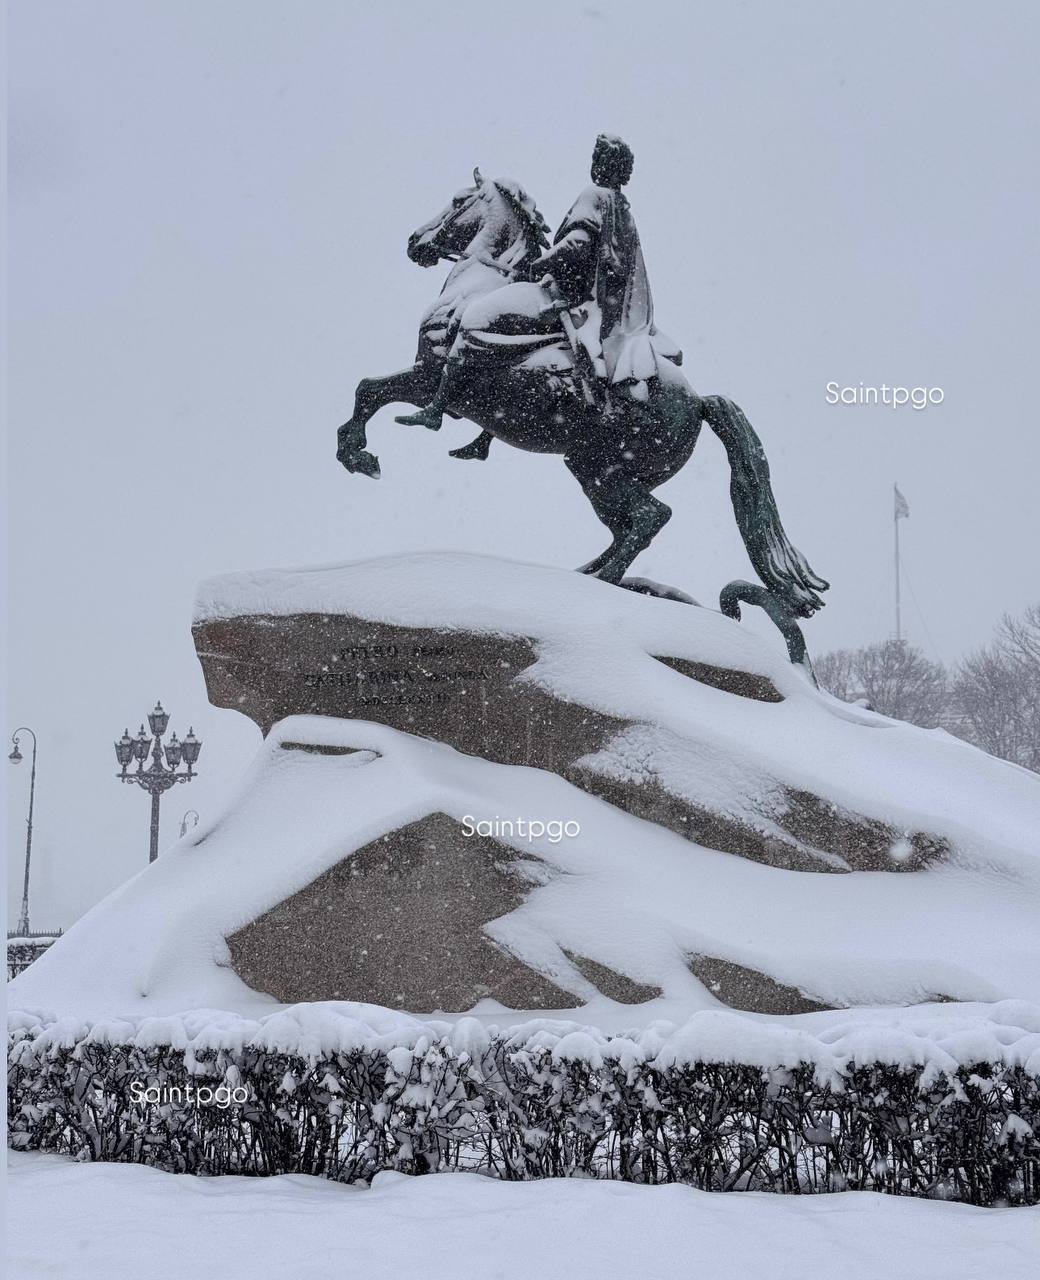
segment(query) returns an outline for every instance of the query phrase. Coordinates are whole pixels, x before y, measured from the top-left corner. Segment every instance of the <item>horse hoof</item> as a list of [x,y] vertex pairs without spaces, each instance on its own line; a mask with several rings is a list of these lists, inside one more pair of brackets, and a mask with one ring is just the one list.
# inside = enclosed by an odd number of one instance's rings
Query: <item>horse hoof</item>
[[577,572],[591,576],[596,576],[600,571],[609,561],[609,557],[606,552],[583,565],[578,567]]
[[609,562],[593,572],[591,576],[595,576],[602,581],[615,585],[620,585],[624,575],[625,565],[616,565]]
[[381,473],[378,458],[367,451],[361,450],[354,453],[340,457],[341,464],[350,472],[362,474],[374,478],[379,478]]

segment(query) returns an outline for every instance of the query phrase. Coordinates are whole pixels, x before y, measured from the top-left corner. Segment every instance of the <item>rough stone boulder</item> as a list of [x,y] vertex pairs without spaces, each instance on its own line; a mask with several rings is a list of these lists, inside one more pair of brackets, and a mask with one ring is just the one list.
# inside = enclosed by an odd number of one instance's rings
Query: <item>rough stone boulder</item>
[[[887,796],[878,804],[867,776],[860,780],[865,802],[823,793],[811,773],[800,778],[784,764],[783,734],[791,731],[782,703],[805,694],[803,676],[727,619],[696,606],[639,598],[570,573],[497,563],[476,557],[442,557],[413,557],[295,575],[278,573],[216,580],[202,587],[194,635],[211,703],[248,714],[265,732],[286,716],[314,714],[373,721],[436,740],[483,759],[552,770],[593,795],[708,847],[782,868],[818,871],[912,871],[943,854],[948,841],[914,815],[893,822]],[[745,719],[750,738],[730,749],[702,730],[681,732],[656,707],[684,703],[707,720]],[[389,579],[374,597],[351,583],[375,569]],[[537,574],[543,608],[526,606],[524,584]],[[545,617],[544,594],[560,594],[561,585],[572,598],[559,600],[560,615]],[[846,714],[863,725],[887,722],[848,707]],[[393,592],[396,576],[417,579],[408,592]],[[460,596],[457,578],[468,570],[476,581]],[[656,695],[641,702],[641,686]]]
[[472,556],[416,555],[313,570],[232,575],[202,585],[194,633],[212,702],[248,714],[267,735],[249,775],[229,805],[98,906],[13,984],[19,1006],[124,1014],[206,1008],[258,1012],[278,1002],[355,1001],[423,1014],[473,1012],[496,1022],[537,1013],[623,1027],[725,1006],[760,1017],[799,1014],[817,1022],[930,1001],[983,1002],[1040,998],[1040,779],[945,735],[892,721],[819,692],[775,643],[707,608],[635,594],[571,573]]

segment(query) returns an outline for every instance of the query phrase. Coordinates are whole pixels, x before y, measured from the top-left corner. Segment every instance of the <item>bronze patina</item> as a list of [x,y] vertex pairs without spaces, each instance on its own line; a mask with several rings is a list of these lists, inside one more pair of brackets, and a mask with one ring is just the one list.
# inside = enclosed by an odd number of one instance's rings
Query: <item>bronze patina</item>
[[805,660],[797,619],[810,617],[822,604],[827,585],[788,538],[779,516],[762,443],[740,408],[724,395],[699,395],[680,372],[681,352],[655,325],[651,293],[633,214],[623,190],[632,172],[633,154],[621,139],[601,134],[594,147],[590,185],[578,196],[549,246],[546,224],[528,193],[511,179],[486,179],[475,169],[473,184],[456,193],[447,207],[409,236],[408,257],[426,268],[448,259],[454,265],[421,322],[415,361],[402,371],[358,383],[352,417],[339,429],[337,458],[348,471],[378,477],[379,461],[367,448],[366,425],[379,408],[396,401],[420,406],[397,422],[439,430],[444,412],[479,425],[481,433],[452,457],[483,460],[495,438],[526,451],[560,454],[613,539],[607,549],[580,570],[620,585],[635,558],[663,528],[672,511],[653,492],[689,460],[704,422],[722,441],[731,467],[731,498],[738,527],[762,588],[732,583],[723,591],[722,610],[739,617],[736,598],[763,606],[785,634],[793,660]]

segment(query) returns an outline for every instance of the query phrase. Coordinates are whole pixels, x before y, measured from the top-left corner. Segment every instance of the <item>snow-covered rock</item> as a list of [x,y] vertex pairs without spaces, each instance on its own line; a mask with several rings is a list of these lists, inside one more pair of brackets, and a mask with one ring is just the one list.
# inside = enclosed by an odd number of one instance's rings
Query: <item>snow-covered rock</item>
[[[752,632],[708,609],[627,592],[572,573],[463,555],[415,555],[322,569],[233,575],[202,586],[195,631],[213,700],[275,722],[244,785],[222,815],[201,826],[93,910],[11,986],[14,1007],[81,1016],[135,1016],[208,1008],[254,1017],[301,1000],[365,1001],[417,1013],[466,1013],[499,1025],[541,1014],[623,1029],[730,1005],[755,1021],[795,1013],[816,1031],[887,1007],[927,1003],[938,1019],[950,1002],[1040,1001],[1040,779],[940,733],[923,731],[832,699]],[[449,701],[407,701],[435,689]]]

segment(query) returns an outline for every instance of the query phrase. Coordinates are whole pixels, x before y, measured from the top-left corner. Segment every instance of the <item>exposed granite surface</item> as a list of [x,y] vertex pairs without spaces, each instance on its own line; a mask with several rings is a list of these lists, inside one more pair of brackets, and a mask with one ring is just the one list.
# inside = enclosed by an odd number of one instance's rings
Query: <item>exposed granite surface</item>
[[698,955],[690,957],[689,966],[691,971],[718,1000],[732,1008],[758,1013],[786,1015],[819,1011],[828,1007],[808,997],[797,988],[780,983],[757,970],[716,957]]
[[[193,632],[211,703],[247,714],[267,734],[272,724],[290,715],[314,714],[373,720],[399,730],[443,741],[461,751],[500,763],[525,765],[550,770],[614,805],[712,848],[788,870],[823,872],[858,870],[900,872],[915,871],[944,853],[943,841],[922,832],[904,833],[802,791],[784,790],[759,824],[691,803],[652,774],[634,781],[579,762],[597,752],[633,723],[563,699],[520,677],[538,658],[532,641],[488,633],[396,626],[346,614],[281,616],[253,615],[198,623]],[[656,659],[687,678],[741,698],[776,704],[783,698],[766,676],[660,655]],[[890,849],[906,839],[907,855],[894,860]]]
[[532,886],[522,871],[522,855],[490,839],[463,835],[461,826],[444,814],[433,814],[370,843],[228,938],[233,968],[248,985],[285,1003],[330,1000],[359,1000],[422,1013],[466,1011],[481,999],[492,998],[513,1009],[569,1009],[581,1003],[581,997],[565,990],[495,944],[481,927],[520,906]]
[[[200,621],[193,631],[211,702],[246,713],[266,734],[274,723],[294,714],[370,720],[410,734],[429,737],[488,761],[547,769],[607,803],[710,848],[793,872],[912,871],[943,855],[944,842],[921,832],[903,833],[805,791],[777,785],[769,788],[759,815],[724,813],[686,797],[673,755],[670,787],[658,771],[671,748],[654,723],[621,718],[562,698],[524,676],[539,658],[534,640],[512,635],[394,625],[343,613],[246,616]],[[566,951],[551,973],[540,972],[495,943],[484,927],[521,906],[532,887],[532,866],[544,880],[547,865],[485,837],[464,837],[458,824],[443,814],[431,814],[360,849],[227,939],[234,969],[248,985],[286,1002],[353,998],[420,1012],[463,1012],[485,997],[517,1009],[561,1009],[579,1006],[592,988],[618,1003],[641,1004],[662,993],[587,956]],[[725,1005],[761,1013],[800,1013],[822,1008],[811,996],[757,971],[713,956],[694,956],[689,969]],[[784,696],[765,675],[659,654],[656,658],[673,672],[734,698],[779,705]],[[624,768],[632,752],[626,734],[635,733],[638,769]],[[303,742],[284,744],[307,752],[332,750]]]
[[783,697],[769,678],[761,675],[674,657],[657,656],[657,660],[689,678],[730,693],[760,701],[777,703],[783,701]]
[[515,678],[537,660],[530,641],[492,634],[399,627],[345,615],[306,614],[283,617],[244,617],[196,624],[194,634],[211,704],[238,710],[253,719],[266,735],[273,723],[291,715],[325,715],[376,721],[405,732],[444,741],[460,751],[501,763],[529,765],[554,770],[598,747],[624,722],[551,695],[536,685]]

